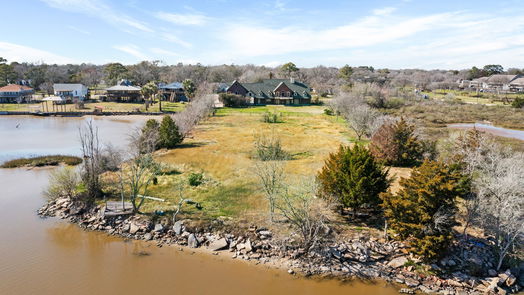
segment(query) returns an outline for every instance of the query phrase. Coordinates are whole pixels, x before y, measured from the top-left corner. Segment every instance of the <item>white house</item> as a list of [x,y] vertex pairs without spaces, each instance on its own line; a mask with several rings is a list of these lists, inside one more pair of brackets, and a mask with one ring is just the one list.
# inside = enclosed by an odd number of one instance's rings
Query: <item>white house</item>
[[73,99],[84,100],[86,97],[88,92],[88,88],[82,84],[55,84],[53,85],[54,91],[54,95],[62,97],[68,99]]

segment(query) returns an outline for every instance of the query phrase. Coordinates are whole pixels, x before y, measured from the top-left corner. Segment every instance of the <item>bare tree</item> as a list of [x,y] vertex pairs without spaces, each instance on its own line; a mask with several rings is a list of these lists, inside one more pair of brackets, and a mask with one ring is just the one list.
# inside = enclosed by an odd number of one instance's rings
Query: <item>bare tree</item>
[[81,177],[87,189],[88,198],[93,200],[99,196],[101,191],[100,188],[100,183],[99,179],[102,172],[101,165],[101,148],[98,135],[98,129],[93,125],[93,121],[89,120],[83,127],[80,127],[79,131],[83,160]]
[[315,189],[310,187],[305,189],[298,190],[293,192],[287,191],[280,194],[278,201],[276,204],[278,211],[291,226],[297,231],[301,238],[302,247],[308,252],[318,246],[324,236],[326,227],[325,222],[326,218],[322,211],[323,211],[321,201],[315,197],[314,193]]
[[136,155],[125,163],[120,171],[120,180],[122,193],[122,197],[127,191],[129,194],[129,198],[133,206],[133,212],[136,213],[140,212],[140,209],[147,197],[149,186],[161,171],[160,166],[153,158],[152,154],[148,153],[149,154],[138,154]]
[[200,121],[206,118],[211,115],[214,109],[214,99],[213,95],[208,94],[195,97],[184,110],[174,115],[173,118],[177,125],[181,134],[184,136],[188,135]]
[[255,165],[255,173],[259,179],[260,185],[268,202],[269,206],[270,220],[272,222],[274,221],[274,217],[276,202],[278,195],[282,192],[283,188],[284,174],[284,162],[280,160],[273,159],[268,161],[257,161]]
[[467,214],[466,219],[466,228],[471,222],[481,227],[487,235],[493,235],[495,243],[495,249],[498,257],[497,270],[502,266],[503,261],[514,245],[522,245],[516,241],[523,238],[524,230],[524,186],[521,181],[524,177],[524,154],[515,152],[498,144],[480,132],[475,130],[458,137],[453,147],[456,158],[464,163],[464,170],[472,179],[472,193],[466,201]]

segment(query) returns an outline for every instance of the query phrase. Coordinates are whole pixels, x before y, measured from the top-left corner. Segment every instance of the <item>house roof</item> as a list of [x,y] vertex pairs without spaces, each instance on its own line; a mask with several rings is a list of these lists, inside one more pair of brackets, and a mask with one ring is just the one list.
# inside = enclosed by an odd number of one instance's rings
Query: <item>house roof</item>
[[269,98],[274,96],[273,92],[277,88],[282,84],[284,84],[297,94],[296,98],[310,98],[310,88],[305,84],[301,82],[297,81],[292,82],[287,79],[267,79],[257,83],[240,83],[251,94],[249,95],[258,98]]
[[0,92],[18,92],[27,91],[31,91],[34,89],[32,88],[24,85],[10,84],[3,87],[0,87]]
[[108,91],[131,91],[129,92],[136,91],[140,91],[141,89],[140,87],[134,86],[120,85],[117,85],[110,87],[105,90]]
[[160,86],[159,88],[162,89],[168,89],[172,90],[179,89],[183,89],[183,84],[179,82],[172,82],[172,83],[165,85]]
[[80,90],[87,86],[82,85],[84,84],[65,83],[58,83],[53,85],[54,91],[59,91],[59,92],[63,91],[67,91]]
[[516,75],[496,74],[489,77],[486,82],[489,83],[493,83],[500,84],[500,83],[504,84],[508,83],[517,78],[520,76]]
[[475,82],[480,83],[485,82],[490,78],[488,77],[482,77],[474,79],[470,82],[474,82],[475,84]]
[[515,79],[510,82],[510,85],[513,85],[524,86],[524,77],[520,77],[520,78]]

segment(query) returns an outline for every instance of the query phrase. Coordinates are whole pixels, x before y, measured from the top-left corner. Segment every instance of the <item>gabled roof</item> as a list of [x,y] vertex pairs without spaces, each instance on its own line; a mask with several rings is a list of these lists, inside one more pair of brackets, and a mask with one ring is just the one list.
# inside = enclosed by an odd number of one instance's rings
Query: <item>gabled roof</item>
[[519,76],[517,75],[497,74],[489,77],[486,82],[489,83],[493,83],[500,84],[500,83],[504,84],[508,83],[517,78],[519,78]]
[[0,92],[18,92],[27,91],[31,91],[34,89],[32,88],[24,85],[10,84],[3,87],[0,87]]
[[54,91],[60,91],[58,92],[67,91],[80,90],[87,86],[82,85],[84,84],[65,83],[58,83],[53,85]]
[[520,77],[520,78],[515,79],[510,82],[510,85],[513,85],[524,86],[524,77]]
[[106,91],[140,91],[141,89],[140,87],[134,86],[120,85],[116,85],[106,89]]
[[175,82],[165,85],[163,85],[158,88],[162,89],[171,89],[169,90],[183,89],[183,84],[179,82]]
[[297,81],[292,82],[287,79],[267,79],[257,83],[240,83],[249,92],[251,96],[258,98],[266,98],[274,96],[274,90],[278,88],[282,84],[284,84],[297,94],[297,98],[310,98],[310,88],[305,84],[301,82]]

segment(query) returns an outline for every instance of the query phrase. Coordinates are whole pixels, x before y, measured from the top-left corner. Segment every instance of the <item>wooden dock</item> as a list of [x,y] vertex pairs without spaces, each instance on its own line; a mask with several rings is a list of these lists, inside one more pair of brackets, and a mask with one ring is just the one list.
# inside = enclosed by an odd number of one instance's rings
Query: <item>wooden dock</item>
[[126,202],[122,203],[121,201],[110,201],[106,203],[104,210],[101,211],[103,216],[101,217],[111,217],[118,216],[129,215],[133,213],[133,207],[131,203],[130,202]]

